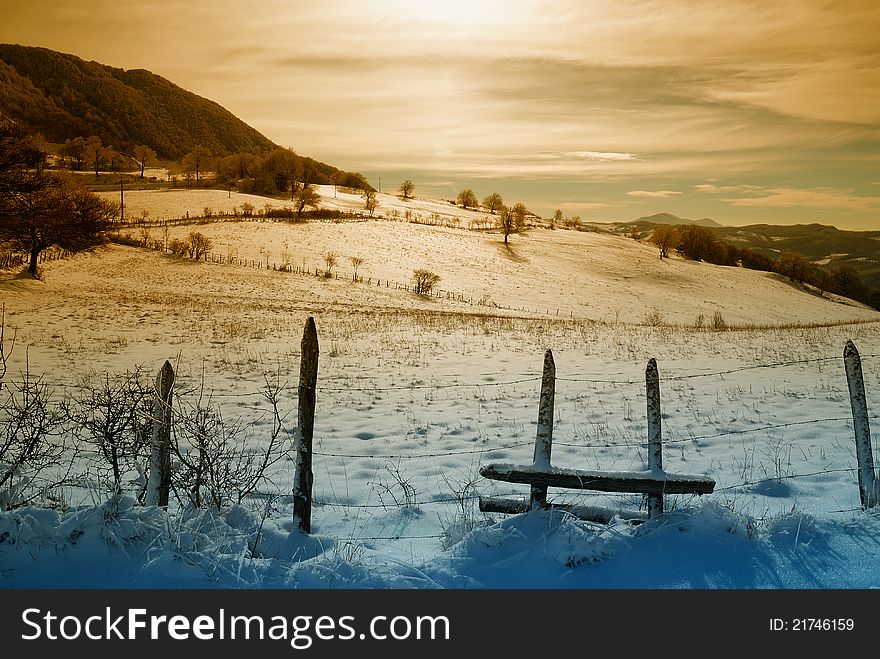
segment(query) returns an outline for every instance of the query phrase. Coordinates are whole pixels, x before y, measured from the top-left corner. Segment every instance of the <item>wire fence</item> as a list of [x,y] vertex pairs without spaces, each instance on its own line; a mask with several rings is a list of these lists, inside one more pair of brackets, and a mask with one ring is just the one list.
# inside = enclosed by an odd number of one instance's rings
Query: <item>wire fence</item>
[[[443,450],[382,452],[320,449],[312,451],[314,456],[323,460],[377,460],[404,461],[470,457],[471,466],[487,457],[534,446],[534,440],[494,443],[480,443],[472,447]],[[481,496],[480,488],[473,483],[470,489],[453,495],[387,497],[375,502],[360,502],[328,495],[332,490],[316,497],[313,503],[320,509],[349,509],[369,512],[387,511],[396,508],[473,505]],[[727,427],[716,432],[695,434],[669,433],[663,444],[680,446],[726,438],[737,438],[793,428],[834,424],[852,433],[852,416],[815,416],[808,419],[765,423],[751,427]],[[377,392],[511,387],[540,381],[540,376],[524,373],[522,377],[493,381],[444,381],[440,378],[429,384],[415,383],[386,386],[318,386],[318,391],[329,395],[355,391]],[[761,478],[741,478],[733,482],[726,482],[714,490],[715,495],[733,495],[743,493],[753,493],[763,485],[834,475],[847,477],[850,482],[857,480],[858,470],[854,462],[851,466],[841,466],[831,461],[823,468],[790,473],[781,472]],[[723,379],[732,375],[841,361],[839,356],[813,358],[762,363],[708,372],[669,373],[663,380],[682,381],[711,378]],[[646,437],[620,440],[574,442],[570,441],[555,441],[553,446],[573,449],[615,449],[638,450],[647,447]],[[619,493],[565,495],[568,502],[616,499],[623,505],[642,508],[645,496]],[[618,386],[634,386],[638,384],[637,378],[595,378],[574,376],[556,378],[562,383]],[[445,537],[444,534],[430,535],[420,534],[408,536],[403,533],[386,535],[358,535],[348,539],[362,541],[424,540]],[[264,395],[262,390],[247,392],[201,392],[208,400],[246,398],[255,399]],[[90,391],[95,386],[87,382],[53,381],[45,384],[50,387],[73,391]],[[272,497],[284,503],[290,495],[257,490],[250,495],[256,499]],[[336,376],[351,382],[376,382],[373,376]],[[863,508],[853,506],[824,511],[833,514],[857,513]],[[492,496],[516,496],[522,492],[503,492],[491,491]],[[867,353],[862,358],[877,359],[879,354]],[[870,414],[869,419],[876,421],[880,416]],[[6,386],[15,386],[15,382],[7,381]],[[173,414],[180,416],[180,410],[173,409]],[[796,438],[788,441],[794,445]]]

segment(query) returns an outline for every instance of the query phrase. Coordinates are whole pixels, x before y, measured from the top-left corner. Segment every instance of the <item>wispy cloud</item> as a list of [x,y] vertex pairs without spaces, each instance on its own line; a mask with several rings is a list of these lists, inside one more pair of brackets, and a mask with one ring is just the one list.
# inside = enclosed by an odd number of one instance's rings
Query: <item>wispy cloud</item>
[[655,198],[660,198],[660,199],[673,197],[682,194],[682,191],[663,190],[651,191],[641,190],[627,191],[628,196],[636,197]]
[[629,153],[609,152],[587,151],[575,151],[562,154],[562,155],[577,158],[588,160],[609,161],[619,161],[636,160],[635,154]]
[[759,191],[757,196],[729,198],[722,198],[726,203],[739,207],[780,208],[807,208],[841,210],[863,210],[880,206],[880,196],[867,196],[855,195],[850,191],[827,188],[799,189],[787,188],[772,188]]
[[[209,4],[178,0],[160,3],[107,0],[33,0],[4,4],[0,41],[50,47],[115,66],[150,69],[187,89],[218,102],[276,142],[340,167],[355,170],[424,172],[426,177],[461,180],[513,177],[546,183],[547,205],[578,198],[584,186],[599,182],[593,203],[644,203],[660,199],[694,215],[725,211],[732,217],[751,218],[754,208],[767,209],[766,217],[794,217],[783,208],[814,208],[859,213],[859,222],[872,222],[875,189],[866,178],[880,148],[880,13],[875,0],[799,0],[798,4],[712,0],[477,0],[411,3],[407,0],[328,0],[320,4],[296,0],[216,0]],[[748,30],[732,29],[748,16]]]
[[706,183],[702,184],[694,185],[694,189],[699,192],[715,194],[759,191],[763,189],[759,186],[743,184],[729,185],[721,185],[721,186],[710,183]]

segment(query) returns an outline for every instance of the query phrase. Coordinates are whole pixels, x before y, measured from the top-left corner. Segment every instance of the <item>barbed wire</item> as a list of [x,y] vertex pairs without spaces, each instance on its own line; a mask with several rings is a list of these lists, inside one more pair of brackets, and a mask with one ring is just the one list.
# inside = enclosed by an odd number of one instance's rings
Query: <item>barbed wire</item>
[[[443,389],[509,386],[543,380],[541,375],[524,374],[521,378],[503,381],[461,382],[422,384],[358,387],[316,387],[317,391],[327,393],[377,391],[437,390]],[[804,364],[842,361],[842,357],[836,356],[774,362],[763,364],[758,364],[705,373],[670,374],[662,376],[661,381],[677,381],[701,378],[717,377],[754,370],[781,368]],[[633,385],[640,382],[640,378],[615,379],[580,377],[576,376],[556,376],[555,381],[560,382],[623,385]],[[257,397],[263,395],[261,391],[226,393],[212,390],[211,395],[216,398]],[[83,383],[74,383],[59,381],[54,381],[47,386],[71,389],[92,389],[96,386]],[[324,378],[329,379],[359,381],[375,381],[378,376],[337,375]],[[867,353],[859,356],[862,358],[879,358],[880,354]],[[43,375],[34,376],[34,381],[40,381]],[[296,387],[290,385],[286,390],[294,391]],[[493,374],[479,374],[487,378]]]

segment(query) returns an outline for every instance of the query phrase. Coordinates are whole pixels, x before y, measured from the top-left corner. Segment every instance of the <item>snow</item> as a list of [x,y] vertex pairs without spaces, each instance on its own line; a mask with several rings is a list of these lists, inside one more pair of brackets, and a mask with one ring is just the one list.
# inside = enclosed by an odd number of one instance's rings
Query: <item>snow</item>
[[[226,418],[246,421],[255,446],[272,430],[270,410],[260,392],[268,375],[283,384],[279,407],[288,444],[295,442],[300,339],[307,317],[315,317],[320,345],[314,441],[312,535],[298,533],[292,523],[293,460],[280,461],[256,494],[218,511],[140,506],[127,495],[113,500],[84,455],[74,467],[78,482],[53,493],[63,508],[39,502],[0,513],[0,587],[581,588],[880,588],[880,518],[861,509],[850,403],[842,356],[847,339],[861,352],[870,419],[880,414],[880,313],[834,302],[764,274],[658,257],[654,248],[629,239],[587,232],[538,230],[512,238],[513,259],[496,234],[451,227],[385,220],[360,223],[220,223],[196,227],[213,238],[218,253],[236,250],[238,258],[263,259],[288,251],[292,263],[320,268],[323,251],[364,255],[361,277],[406,282],[415,266],[440,273],[442,288],[476,300],[487,294],[499,307],[442,298],[421,298],[396,288],[254,268],[196,262],[120,245],[45,264],[43,282],[0,271],[0,296],[15,343],[3,387],[16,382],[26,368],[52,386],[55,399],[73,393],[88,374],[120,373],[140,365],[152,380],[166,359],[175,367],[175,406],[191,405],[201,377]],[[510,515],[479,512],[478,496],[528,497],[528,486],[487,480],[479,475],[481,465],[533,462],[543,355],[552,348],[557,371],[552,460],[553,469],[646,473],[645,366],[656,357],[660,375],[665,470],[715,479],[712,495],[667,495],[663,517],[637,524],[624,518],[645,510],[644,496],[549,488],[549,501],[621,511],[608,525],[585,522],[557,510]],[[741,329],[718,331],[694,326],[699,313],[710,319],[716,310]],[[654,307],[669,325],[643,322]],[[171,234],[184,236],[194,227],[180,226]]]

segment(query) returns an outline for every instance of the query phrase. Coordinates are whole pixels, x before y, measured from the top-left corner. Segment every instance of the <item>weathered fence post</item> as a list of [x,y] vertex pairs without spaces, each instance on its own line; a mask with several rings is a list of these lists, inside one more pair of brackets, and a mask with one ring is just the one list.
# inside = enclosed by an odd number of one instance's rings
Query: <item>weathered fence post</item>
[[311,507],[313,478],[312,465],[312,447],[316,393],[319,347],[314,318],[310,316],[306,322],[301,345],[301,364],[298,394],[298,424],[293,495],[293,519],[295,527],[305,533],[311,533]]
[[877,504],[878,495],[876,483],[866,397],[861,362],[859,353],[852,341],[847,341],[844,352],[844,360],[853,417],[853,424],[858,464],[858,478],[861,502],[864,508],[872,507]]
[[174,379],[174,372],[170,362],[166,361],[157,375],[155,386],[155,392],[150,466],[145,501],[146,505],[154,505],[167,508],[169,497],[171,474],[171,440],[170,436],[172,413],[172,391]]
[[[552,434],[555,392],[555,364],[551,350],[549,349],[545,352],[539,405],[537,430],[533,464],[537,468],[546,470],[550,468],[552,444]],[[530,509],[542,508],[547,505],[548,485],[531,485],[530,494]]]
[[[656,360],[652,357],[647,364],[646,375],[647,420],[648,428],[648,467],[653,477],[658,479],[662,477],[662,434],[660,400],[659,375]],[[663,513],[663,498],[662,494],[651,494],[647,495],[648,511],[648,517],[653,518]]]

